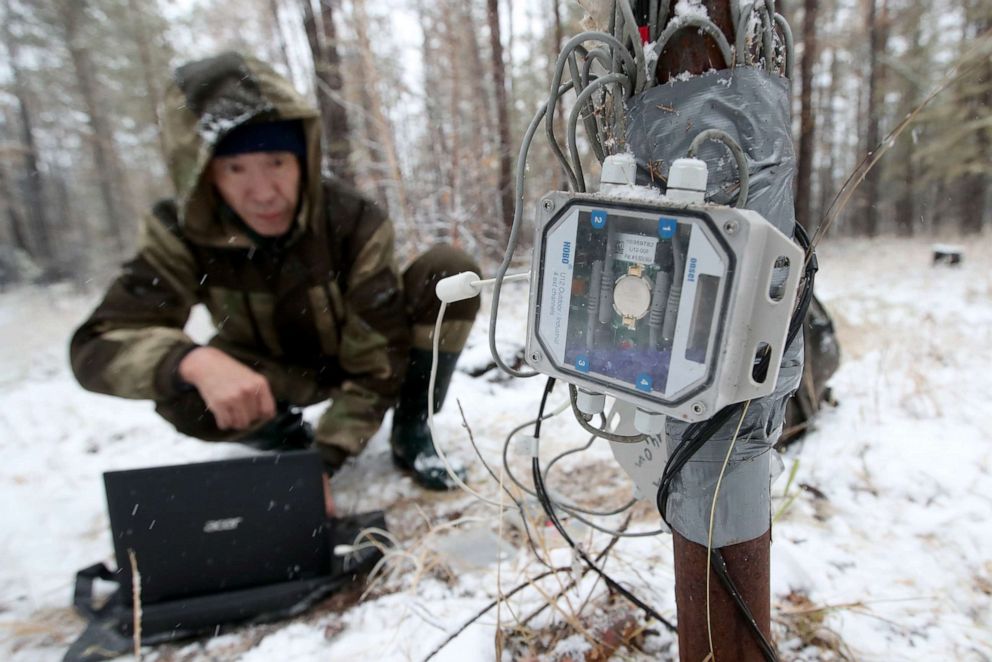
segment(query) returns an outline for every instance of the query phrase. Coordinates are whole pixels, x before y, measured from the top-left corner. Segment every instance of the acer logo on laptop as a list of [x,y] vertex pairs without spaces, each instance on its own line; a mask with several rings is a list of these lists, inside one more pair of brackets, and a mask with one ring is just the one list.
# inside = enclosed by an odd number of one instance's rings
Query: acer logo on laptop
[[234,518],[229,518],[210,520],[206,521],[203,527],[203,533],[212,533],[235,530],[243,520],[243,517],[236,517]]

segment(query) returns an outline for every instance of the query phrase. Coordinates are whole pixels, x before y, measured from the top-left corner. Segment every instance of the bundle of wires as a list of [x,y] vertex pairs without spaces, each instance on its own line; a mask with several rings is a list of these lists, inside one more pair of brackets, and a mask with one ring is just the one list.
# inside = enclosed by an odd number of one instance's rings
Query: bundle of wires
[[[663,617],[655,610],[603,571],[570,536],[556,513],[554,504],[548,495],[540,465],[539,455],[536,447],[532,459],[532,473],[536,495],[551,523],[566,542],[579,556],[588,567],[604,580],[607,585],[643,611],[648,617],[653,618],[673,632],[677,631],[675,625]],[[539,445],[540,435],[540,425],[547,399],[554,387],[556,379],[548,378],[541,402],[535,427],[535,443]]]
[[[522,226],[528,153],[543,121],[549,147],[565,174],[570,190],[585,193],[587,185],[580,158],[577,135],[580,120],[592,152],[601,163],[607,155],[624,151],[623,121],[625,100],[658,84],[652,68],[676,34],[687,29],[695,29],[715,40],[728,68],[743,65],[757,66],[790,77],[794,53],[792,34],[787,22],[776,10],[774,0],[730,1],[734,44],[732,48],[718,26],[705,16],[695,14],[672,16],[671,0],[646,0],[646,26],[638,25],[630,0],[614,0],[607,31],[587,31],[569,39],[558,56],[547,101],[536,111],[523,137],[516,164],[514,213],[505,253],[496,275],[490,316],[489,343],[491,353],[498,367],[507,374],[519,378],[534,377],[541,373],[514,369],[501,358],[495,343],[502,282],[512,263]],[[728,146],[738,166],[740,185],[737,206],[744,206],[747,200],[747,171],[739,148],[710,131],[701,133],[693,143],[692,152],[705,140],[717,140]],[[566,123],[564,149],[555,133],[555,123],[548,120],[568,92],[576,95]],[[647,27],[648,44],[643,44],[642,27]],[[569,80],[563,82],[567,68]],[[760,42],[760,49],[750,46]]]

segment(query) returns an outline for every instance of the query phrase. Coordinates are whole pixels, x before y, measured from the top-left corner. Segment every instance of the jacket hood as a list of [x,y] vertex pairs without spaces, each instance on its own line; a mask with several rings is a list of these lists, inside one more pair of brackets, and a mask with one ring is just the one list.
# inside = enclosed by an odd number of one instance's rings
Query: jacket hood
[[196,243],[207,245],[250,247],[254,242],[245,229],[232,215],[218,213],[220,198],[204,175],[217,143],[236,127],[251,122],[282,120],[302,120],[306,142],[306,162],[302,185],[300,210],[289,239],[293,240],[313,222],[311,217],[321,209],[321,179],[320,124],[318,111],[299,94],[288,81],[265,63],[253,57],[233,52],[227,52],[214,57],[186,64],[176,70],[166,92],[161,122],[168,166],[175,188],[179,222],[185,236]]

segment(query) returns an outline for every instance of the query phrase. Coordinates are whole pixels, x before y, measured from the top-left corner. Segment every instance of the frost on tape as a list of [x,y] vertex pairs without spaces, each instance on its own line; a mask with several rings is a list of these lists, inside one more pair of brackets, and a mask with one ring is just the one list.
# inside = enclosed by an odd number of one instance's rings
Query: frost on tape
[[669,200],[658,190],[652,187],[636,185],[605,185],[603,193],[612,198],[630,201],[640,201],[654,203],[664,203]]
[[659,54],[656,50],[656,42],[652,41],[653,42],[646,43],[643,48],[644,52],[644,59],[645,73],[648,79],[650,80],[654,78],[656,74],[657,64],[659,58]]
[[675,10],[675,15],[680,17],[683,16],[689,17],[690,16],[705,18],[709,19],[707,9],[701,4],[701,0],[680,0],[676,3]]

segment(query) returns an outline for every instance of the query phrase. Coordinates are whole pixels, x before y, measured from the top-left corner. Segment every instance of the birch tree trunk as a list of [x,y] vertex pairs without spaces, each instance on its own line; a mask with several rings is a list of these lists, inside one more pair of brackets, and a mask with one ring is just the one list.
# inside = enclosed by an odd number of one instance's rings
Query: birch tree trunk
[[[138,53],[145,90],[144,96],[148,106],[149,119],[156,125],[160,125],[159,109],[162,99],[162,93],[159,86],[158,77],[158,69],[155,65],[151,50],[151,39],[145,24],[141,0],[128,0],[128,9],[131,21],[132,36]],[[166,164],[167,155],[162,130],[157,131],[160,153],[163,164]]]
[[463,201],[467,203],[465,211],[471,221],[473,233],[487,244],[487,251],[494,253],[499,253],[502,223],[499,213],[500,203],[497,187],[497,175],[499,147],[498,136],[492,116],[492,95],[489,86],[490,81],[480,53],[478,28],[483,22],[476,19],[475,2],[459,2],[455,6],[461,8],[462,21],[465,27],[459,47],[465,54],[468,72],[466,89],[468,93],[470,113],[468,120],[471,127],[469,138],[471,142],[470,153],[472,161]]
[[501,214],[504,226],[508,232],[513,223],[514,205],[514,188],[512,180],[510,127],[508,102],[506,88],[506,78],[500,32],[498,0],[487,0],[487,14],[490,36],[493,84],[495,90],[499,140],[499,168],[498,185],[501,203]]
[[90,138],[96,169],[96,177],[106,216],[107,225],[118,251],[123,253],[130,242],[131,229],[128,223],[128,215],[121,193],[126,187],[114,148],[113,134],[108,119],[98,101],[99,92],[93,65],[80,33],[85,7],[85,0],[59,0],[57,7],[67,49],[69,53],[90,130]]
[[448,82],[446,69],[442,64],[443,56],[431,35],[438,34],[439,24],[431,9],[422,0],[416,3],[423,36],[421,52],[424,65],[424,100],[427,117],[427,135],[424,153],[428,155],[427,161],[435,167],[421,169],[422,174],[419,183],[429,194],[422,196],[421,213],[421,222],[416,225],[428,227],[431,240],[444,238],[441,217],[448,213],[446,200],[450,195],[450,170],[448,124],[442,109],[441,93]]
[[821,220],[826,213],[835,194],[836,183],[835,172],[837,165],[837,146],[835,142],[835,113],[833,102],[837,95],[841,64],[837,54],[837,49],[835,45],[830,49],[829,84],[822,97],[822,101],[819,105],[819,113],[822,118],[821,131],[819,132],[822,152],[826,154],[825,164],[821,166],[819,177],[819,193],[818,216]]
[[348,117],[342,101],[344,97],[340,58],[331,0],[321,0],[321,22],[319,26],[310,0],[300,0],[304,26],[314,66],[316,95],[321,116],[321,126],[323,134],[324,155],[331,172],[338,178],[354,186],[354,173],[350,163],[350,152]]
[[[886,0],[882,0],[881,12],[877,11],[878,0],[868,0],[868,13],[867,26],[869,34],[869,74],[866,116],[867,125],[866,136],[866,145],[868,157],[879,148],[882,74],[879,64],[879,56],[885,50],[886,38],[887,5]],[[879,217],[879,186],[881,161],[866,175],[864,183],[864,206],[861,230],[868,238],[878,235]]]
[[400,167],[393,126],[384,109],[384,105],[381,95],[381,78],[375,59],[369,31],[369,21],[364,0],[352,0],[353,20],[359,61],[360,79],[359,87],[363,92],[366,135],[370,142],[379,148],[384,165],[384,171],[378,174],[382,191],[385,196],[384,203],[388,203],[393,212],[394,221],[405,228],[410,215],[405,182]]
[[[984,64],[974,73],[966,78],[964,104],[968,111],[966,118],[967,124],[976,126],[974,138],[977,158],[961,179],[959,227],[963,234],[978,234],[982,231],[989,190],[992,159],[992,128],[987,125],[992,102],[992,61],[986,57]],[[985,2],[977,2],[966,10],[966,17],[975,37],[992,34],[992,8]]]
[[43,178],[39,168],[38,150],[34,138],[32,117],[28,107],[28,92],[19,63],[18,44],[9,27],[10,14],[9,5],[5,1],[3,35],[9,57],[7,64],[11,72],[12,82],[11,91],[15,99],[20,127],[20,139],[23,163],[23,191],[26,198],[25,205],[26,218],[16,211],[15,199],[9,183],[5,184],[5,198],[8,194],[8,215],[22,248],[45,268],[50,268],[57,252],[51,238],[50,223],[44,205]]
[[462,126],[461,110],[462,78],[461,57],[456,46],[459,30],[453,25],[450,1],[441,15],[445,33],[445,40],[448,44],[448,72],[450,79],[448,117],[450,124],[450,164],[449,237],[454,245],[460,246],[459,223],[463,218],[462,199]]
[[801,92],[800,133],[796,189],[796,218],[807,231],[811,231],[815,221],[811,218],[812,174],[813,155],[815,148],[815,119],[812,106],[813,70],[819,54],[816,39],[817,0],[804,0],[803,35],[803,52],[801,64]]
[[286,40],[279,17],[279,5],[278,0],[268,0],[268,10],[270,15],[271,27],[271,31],[273,38],[277,41],[280,57],[287,72],[287,76],[292,77],[292,67],[288,52],[287,44]]

